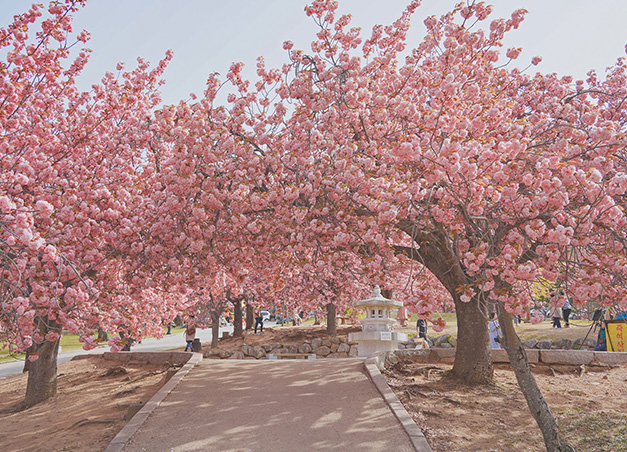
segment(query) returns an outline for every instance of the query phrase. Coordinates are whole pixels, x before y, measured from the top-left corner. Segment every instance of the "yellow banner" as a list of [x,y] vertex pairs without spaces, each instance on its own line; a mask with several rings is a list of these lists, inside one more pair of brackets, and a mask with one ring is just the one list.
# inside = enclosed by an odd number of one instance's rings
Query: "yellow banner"
[[611,322],[607,322],[607,331],[608,335],[607,342],[607,350],[617,352],[626,352],[625,341],[627,337],[627,325],[624,321],[620,320],[615,323]]

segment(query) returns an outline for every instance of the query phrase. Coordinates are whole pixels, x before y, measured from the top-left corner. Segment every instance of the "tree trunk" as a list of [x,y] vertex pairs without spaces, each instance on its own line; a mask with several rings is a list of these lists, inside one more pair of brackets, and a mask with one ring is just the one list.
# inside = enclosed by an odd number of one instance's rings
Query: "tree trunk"
[[511,315],[499,304],[498,314],[500,327],[503,334],[503,345],[506,351],[521,390],[527,402],[528,406],[542,433],[547,452],[575,452],[574,448],[565,442],[560,436],[558,429],[557,420],[551,411],[543,396],[531,371],[524,346],[516,334]]
[[212,337],[211,348],[214,349],[218,346],[219,337],[220,317],[220,312],[213,312],[211,313],[212,325]]
[[466,303],[459,300],[455,300],[457,319],[457,345],[453,370],[453,374],[467,383],[472,385],[492,383],[494,372],[490,347],[488,323],[475,298]]
[[489,332],[487,319],[480,308],[479,301],[476,297],[468,302],[462,302],[459,297],[464,288],[475,283],[464,271],[460,261],[460,257],[455,253],[449,236],[441,231],[423,231],[416,227],[411,220],[401,220],[396,227],[412,238],[418,248],[410,248],[399,246],[395,247],[396,251],[423,264],[442,284],[451,295],[456,309],[458,329],[457,347],[453,369],[454,375],[469,384],[488,384],[492,382],[494,372],[489,342]]
[[[60,339],[60,333],[58,339],[53,342],[45,340],[39,344],[34,344],[29,350],[29,356],[37,355],[38,359],[29,363],[27,367],[28,371],[28,378],[25,398],[21,405],[22,409],[29,408],[55,395],[57,391],[57,361]],[[47,319],[39,321],[41,330],[44,335],[49,331],[61,332],[61,328],[56,322]]]
[[108,334],[103,328],[99,327],[98,330],[98,342],[107,342],[108,340]]
[[254,308],[252,304],[248,302],[246,304],[246,330],[249,330],[253,328],[255,322],[254,315]]
[[330,335],[335,335],[337,332],[337,319],[336,314],[337,308],[333,303],[329,303],[326,305],[327,313],[327,327],[326,332]]
[[131,347],[134,341],[134,339],[124,331],[119,331],[119,336],[124,344],[121,350],[122,351],[131,351]]
[[234,328],[233,337],[239,337],[243,336],[243,327],[242,323],[243,319],[242,312],[242,303],[241,299],[237,299],[237,300],[233,302],[234,308],[234,315],[233,324]]
[[317,311],[314,314],[314,325],[320,325],[321,323],[320,317]]

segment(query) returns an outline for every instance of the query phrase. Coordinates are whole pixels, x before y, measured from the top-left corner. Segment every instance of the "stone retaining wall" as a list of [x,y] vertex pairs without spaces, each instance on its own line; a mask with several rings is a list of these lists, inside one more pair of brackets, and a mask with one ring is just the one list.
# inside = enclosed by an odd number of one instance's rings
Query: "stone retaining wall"
[[[600,352],[580,350],[533,350],[527,349],[527,356],[531,364],[562,365],[579,366],[583,365],[603,367],[627,363],[627,352]],[[449,348],[433,348],[429,349],[406,349],[389,352],[381,359],[385,359],[385,366],[392,365],[400,361],[417,362],[436,362],[453,363],[455,356],[455,349]],[[492,350],[493,363],[510,363],[505,350]]]
[[348,358],[357,356],[357,344],[353,342],[349,342],[346,336],[330,336],[332,337],[317,338],[298,344],[282,344],[278,343],[268,344],[262,346],[242,345],[234,350],[215,350],[211,349],[205,350],[203,354],[204,358],[215,359],[267,359],[267,355],[293,354],[297,353],[308,354],[314,354],[320,358]]
[[[555,341],[550,339],[540,340],[532,339],[523,342],[526,349],[551,350],[593,350],[596,344],[596,334],[581,337],[575,340],[565,338]],[[437,337],[429,337],[429,342],[432,347],[441,348],[456,348],[456,339],[448,333]],[[416,348],[418,344],[413,336],[409,341],[399,343],[399,349],[412,349]]]
[[[121,351],[116,353],[110,352],[103,353],[103,358],[109,360],[116,361],[122,363],[137,362],[151,364],[163,364],[182,365],[188,362],[188,361],[193,354],[185,352],[125,352]],[[81,355],[85,357],[89,355]]]

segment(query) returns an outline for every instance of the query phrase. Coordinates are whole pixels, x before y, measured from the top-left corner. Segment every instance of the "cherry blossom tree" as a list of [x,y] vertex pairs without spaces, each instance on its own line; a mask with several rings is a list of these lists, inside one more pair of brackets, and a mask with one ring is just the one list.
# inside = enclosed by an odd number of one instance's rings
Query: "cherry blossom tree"
[[[548,281],[567,280],[576,303],[594,297],[625,303],[624,211],[621,207],[626,189],[623,156],[624,63],[620,62],[604,83],[592,76],[586,84],[553,74],[529,76],[517,69],[507,69],[507,60],[517,59],[521,49],[507,49],[504,60],[498,56],[504,34],[520,25],[525,10],[515,11],[510,19],[497,19],[482,28],[491,8],[480,1],[460,5],[441,18],[426,18],[427,37],[415,47],[407,51],[405,39],[410,17],[420,2],[412,2],[399,20],[389,27],[374,27],[371,37],[363,42],[358,29],[347,29],[351,17],[335,18],[336,2],[315,0],[306,10],[321,27],[311,53],[295,50],[286,42],[292,63],[282,69],[289,80],[276,91],[292,107],[283,136],[276,137],[284,168],[283,179],[292,181],[292,198],[307,197],[295,214],[303,228],[331,236],[336,243],[358,251],[375,250],[380,259],[399,252],[423,265],[442,283],[454,301],[458,320],[458,344],[453,373],[470,383],[489,383],[493,374],[486,319],[488,311],[496,308],[506,332],[506,349],[549,450],[569,450],[557,433],[556,423],[529,373],[524,348],[510,327],[512,314],[521,314],[531,303],[529,285],[541,277]],[[407,55],[403,64],[398,58],[401,50]],[[380,261],[373,261],[374,270],[380,270]]]
[[[86,348],[93,348],[92,329],[121,315],[115,305],[124,306],[136,300],[123,296],[129,291],[120,285],[125,272],[119,263],[119,256],[131,247],[136,235],[133,213],[138,205],[137,181],[140,177],[141,151],[146,146],[149,133],[146,120],[152,108],[160,101],[157,88],[169,56],[152,71],[141,59],[136,70],[115,75],[110,73],[88,93],[78,92],[74,80],[87,62],[88,50],[81,50],[71,62],[72,15],[84,2],[68,0],[49,4],[47,15],[36,4],[27,13],[17,16],[9,27],[0,30],[0,45],[6,49],[6,60],[0,63],[0,126],[2,155],[0,163],[1,285],[0,332],[16,350],[29,349],[29,378],[24,406],[28,407],[56,393],[56,359],[60,334],[63,329],[80,334]],[[41,21],[41,30],[31,37],[29,32],[36,21]],[[82,32],[75,36],[78,43],[86,42],[89,34]],[[126,321],[139,320],[134,313]],[[151,299],[161,306],[162,300]]]

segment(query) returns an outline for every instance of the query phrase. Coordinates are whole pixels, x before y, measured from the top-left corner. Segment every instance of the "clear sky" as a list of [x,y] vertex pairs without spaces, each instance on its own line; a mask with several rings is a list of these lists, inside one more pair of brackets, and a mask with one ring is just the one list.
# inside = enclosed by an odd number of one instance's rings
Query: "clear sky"
[[[79,81],[80,88],[86,89],[100,80],[105,71],[114,70],[117,62],[124,61],[130,69],[139,55],[155,64],[171,48],[174,52],[174,58],[165,74],[166,84],[162,90],[165,103],[174,103],[181,99],[187,99],[192,92],[201,96],[208,73],[216,72],[225,75],[232,61],[244,61],[249,74],[253,74],[257,56],[263,56],[269,66],[279,65],[286,61],[286,54],[282,47],[283,40],[292,40],[297,48],[308,50],[317,28],[303,10],[308,1],[301,0],[88,0],[86,7],[75,16],[75,28],[88,30],[93,36],[87,45],[93,52],[89,65]],[[530,11],[520,29],[512,32],[506,43],[508,47],[523,47],[518,65],[523,66],[535,56],[541,56],[544,60],[535,70],[572,75],[576,78],[584,78],[587,71],[593,68],[601,73],[624,55],[627,41],[627,5],[623,0],[492,0],[496,10],[491,17],[507,17],[518,7]],[[352,25],[361,27],[367,34],[374,23],[389,24],[399,16],[409,0],[339,0],[340,12],[353,14]],[[411,36],[416,44],[424,32],[423,19],[429,15],[443,13],[459,0],[425,0],[414,16]],[[25,11],[32,2],[23,0],[0,0],[0,25],[6,26],[14,14]]]

